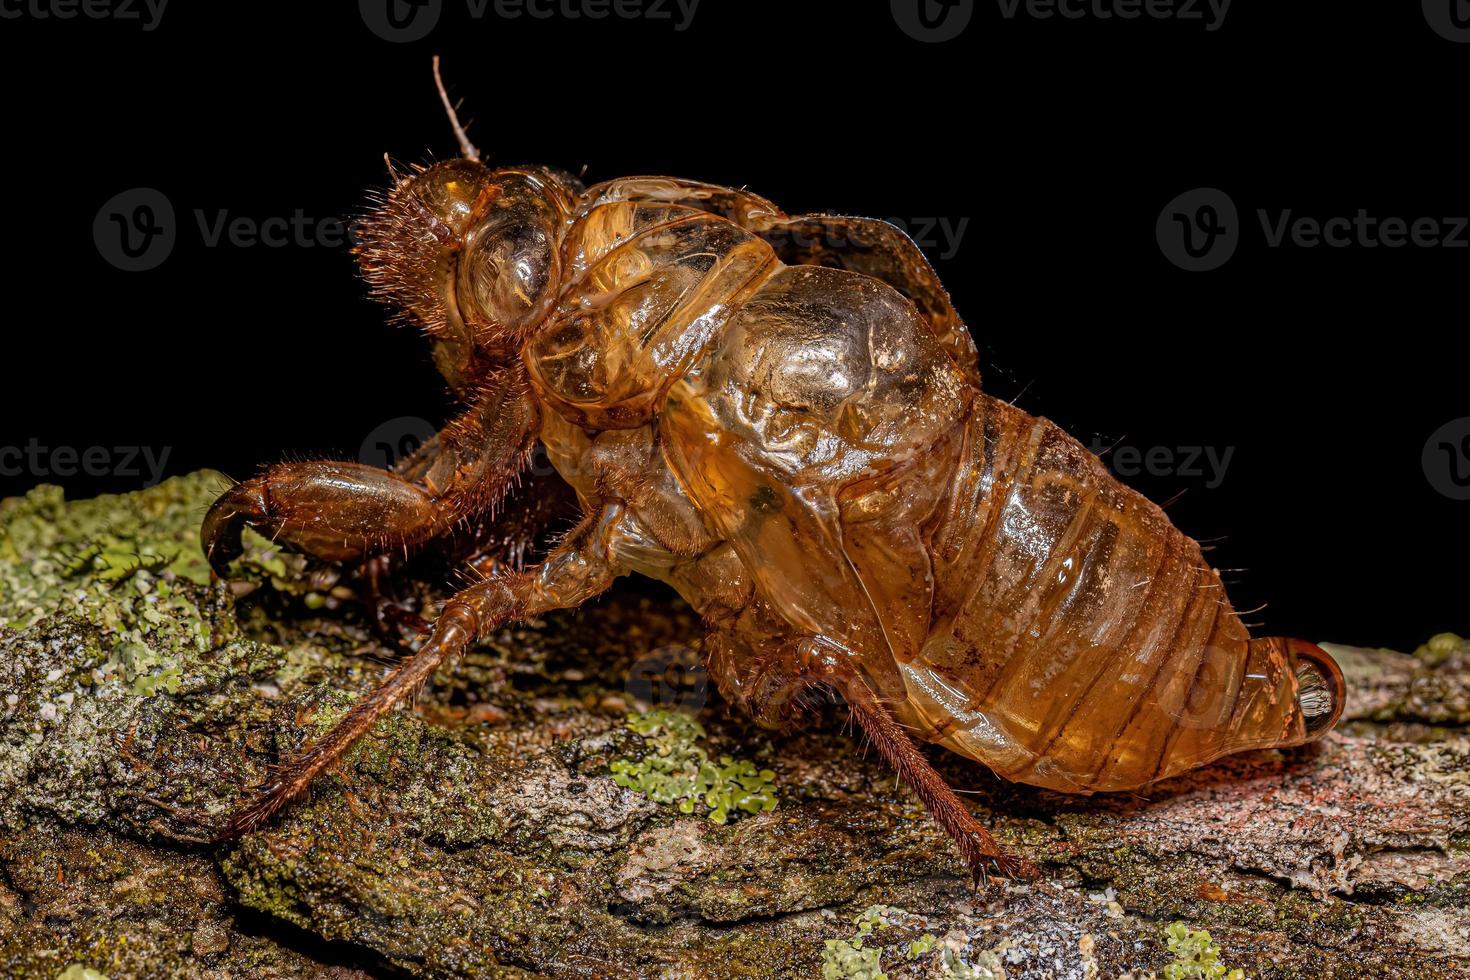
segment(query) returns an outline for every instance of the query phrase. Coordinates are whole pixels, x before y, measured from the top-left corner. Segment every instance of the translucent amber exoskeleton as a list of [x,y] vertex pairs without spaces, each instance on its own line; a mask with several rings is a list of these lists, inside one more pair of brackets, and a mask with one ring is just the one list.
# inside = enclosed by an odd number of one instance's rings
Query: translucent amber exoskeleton
[[[255,827],[474,636],[511,618],[580,603],[629,571],[668,581],[707,619],[709,668],[723,695],[767,726],[793,722],[810,687],[836,688],[879,748],[949,830],[977,874],[991,861],[1008,874],[1031,874],[1029,862],[1004,853],[931,769],[910,738],[939,743],[1014,780],[1071,792],[1133,789],[1243,749],[1297,745],[1326,733],[1343,705],[1342,677],[1328,655],[1301,640],[1251,639],[1197,545],[1058,427],[983,394],[971,335],[920,252],[897,228],[874,220],[816,215],[792,217],[748,192],[665,178],[629,178],[587,188],[556,170],[484,167],[466,145],[466,156],[402,178],[364,228],[361,262],[378,295],[431,335],[438,365],[466,403],[465,413],[393,473],[349,463],[281,464],[227,492],[206,519],[205,544],[216,567],[225,568],[247,523],[329,561],[380,562],[463,526],[522,520],[470,560],[485,578],[448,601],[428,641],[331,733],[290,764],[231,824],[235,833]],[[522,569],[505,559],[510,538],[533,538],[542,528],[526,499],[490,519],[538,440],[579,503],[584,520],[537,565]]]

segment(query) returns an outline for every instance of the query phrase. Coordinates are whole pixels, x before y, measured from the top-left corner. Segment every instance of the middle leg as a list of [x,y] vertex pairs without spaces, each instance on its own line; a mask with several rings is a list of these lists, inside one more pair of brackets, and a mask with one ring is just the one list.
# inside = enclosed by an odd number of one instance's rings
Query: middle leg
[[478,637],[512,620],[550,610],[574,606],[605,590],[623,570],[615,556],[624,509],[620,504],[610,504],[598,515],[589,516],[559,544],[540,565],[520,573],[502,566],[488,578],[456,594],[444,606],[427,641],[376,689],[358,701],[336,726],[274,773],[249,802],[234,814],[219,837],[234,838],[259,828],[276,812],[303,794],[317,777],[337,761],[393,707],[413,697],[443,663],[458,655]]

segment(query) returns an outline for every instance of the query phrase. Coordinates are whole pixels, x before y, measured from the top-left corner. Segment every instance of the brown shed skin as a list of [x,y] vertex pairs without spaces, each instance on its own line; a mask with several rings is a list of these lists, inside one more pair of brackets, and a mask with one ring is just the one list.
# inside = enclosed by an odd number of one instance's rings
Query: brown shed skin
[[[865,730],[956,839],[978,876],[988,860],[1012,874],[1035,870],[1002,852],[912,746],[910,737],[945,745],[1010,779],[1071,792],[1133,789],[1243,749],[1295,745],[1328,731],[1342,708],[1342,677],[1325,653],[1300,640],[1251,639],[1197,545],[1060,428],[983,394],[971,335],[920,252],[898,229],[879,221],[828,215],[791,216],[748,192],[667,178],[628,178],[584,189],[571,177],[539,167],[491,169],[470,158],[437,164],[398,183],[365,227],[360,257],[375,292],[431,337],[436,361],[467,410],[393,473],[350,463],[283,463],[225,493],[205,520],[205,549],[221,570],[239,549],[239,529],[247,523],[328,561],[378,561],[493,516],[539,441],[580,502],[584,519],[539,565],[523,570],[489,547],[471,563],[485,578],[450,599],[429,639],[384,686],[280,774],[230,825],[236,833],[256,827],[475,636],[517,617],[583,602],[633,571],[672,583],[707,619],[709,668],[725,696],[765,725],[785,726],[802,713],[803,693],[818,684],[842,691]],[[518,552],[544,527],[529,518],[496,540]]]

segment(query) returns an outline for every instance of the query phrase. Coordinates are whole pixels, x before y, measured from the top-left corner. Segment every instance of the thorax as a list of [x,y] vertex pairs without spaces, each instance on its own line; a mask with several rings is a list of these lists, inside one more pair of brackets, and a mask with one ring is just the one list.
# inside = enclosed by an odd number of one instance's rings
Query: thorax
[[637,428],[650,422],[671,385],[689,369],[741,305],[779,265],[769,245],[723,217],[687,207],[629,202],[596,205],[572,224],[563,243],[563,269],[568,284],[547,319],[521,353],[544,402],[565,419],[595,430]]

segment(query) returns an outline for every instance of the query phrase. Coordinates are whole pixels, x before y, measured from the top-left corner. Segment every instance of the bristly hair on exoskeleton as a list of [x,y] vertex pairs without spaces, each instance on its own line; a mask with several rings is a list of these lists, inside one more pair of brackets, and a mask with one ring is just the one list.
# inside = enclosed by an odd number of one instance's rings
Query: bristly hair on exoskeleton
[[369,193],[370,209],[358,222],[358,239],[353,251],[372,296],[392,309],[394,318],[417,327],[433,337],[444,337],[447,327],[442,284],[455,274],[453,256],[463,244],[462,238],[416,196],[413,180],[430,168],[414,163],[405,177],[392,170],[395,185],[386,191],[376,190]]
[[[358,242],[352,251],[374,298],[392,307],[396,317],[420,328],[432,336],[442,336],[445,330],[445,297],[434,288],[447,280],[453,283],[454,267],[452,258],[464,244],[462,236],[414,194],[414,179],[431,169],[427,164],[410,164],[407,175],[399,171],[386,153],[385,157],[391,185],[387,190],[369,189],[369,210],[358,220]],[[468,138],[442,80],[439,55],[433,56],[433,71],[436,88],[460,147],[462,159],[479,166],[482,154]]]
[[464,510],[467,515],[483,516],[493,521],[508,494],[519,485],[523,473],[530,466],[535,448],[539,418],[524,366],[518,361],[483,378],[477,385],[478,394],[469,410],[449,423],[442,433],[443,440],[461,455],[464,465],[474,465],[474,455],[490,450],[494,455],[482,464],[494,467],[499,478],[480,482],[476,490],[477,496]]
[[454,510],[461,523],[474,519],[494,520],[497,510],[528,467],[536,441],[537,417],[524,364],[512,352],[516,336],[475,312],[460,295],[460,266],[468,239],[500,193],[476,147],[469,140],[445,89],[437,56],[433,62],[435,85],[461,149],[461,158],[410,167],[402,172],[388,160],[391,188],[370,193],[371,209],[360,219],[355,254],[372,296],[392,309],[395,319],[412,325],[452,348],[449,378],[466,409],[437,436],[437,446],[404,463],[409,468],[424,466],[429,482],[453,476]]

